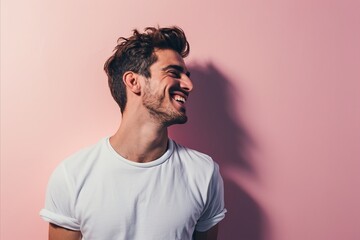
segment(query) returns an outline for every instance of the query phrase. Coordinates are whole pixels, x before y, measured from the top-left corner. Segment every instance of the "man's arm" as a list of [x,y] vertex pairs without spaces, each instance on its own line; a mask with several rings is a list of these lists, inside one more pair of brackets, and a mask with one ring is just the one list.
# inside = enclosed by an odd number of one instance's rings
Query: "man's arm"
[[217,240],[218,230],[218,224],[217,224],[208,230],[204,232],[200,232],[196,231],[194,233],[194,240]]
[[51,223],[49,225],[49,240],[80,240],[82,236],[81,233],[82,232],[67,229],[60,227]]

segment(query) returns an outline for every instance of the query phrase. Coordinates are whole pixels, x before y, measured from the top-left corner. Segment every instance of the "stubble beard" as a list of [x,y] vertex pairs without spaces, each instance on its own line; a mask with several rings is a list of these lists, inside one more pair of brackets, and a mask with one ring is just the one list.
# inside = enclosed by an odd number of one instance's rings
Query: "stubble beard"
[[144,92],[143,100],[143,104],[149,111],[149,112],[153,118],[164,126],[167,127],[174,124],[183,124],[187,122],[187,116],[185,110],[181,111],[176,110],[172,104],[170,99],[166,104],[166,98],[167,98],[166,94],[151,94],[150,89],[147,87]]

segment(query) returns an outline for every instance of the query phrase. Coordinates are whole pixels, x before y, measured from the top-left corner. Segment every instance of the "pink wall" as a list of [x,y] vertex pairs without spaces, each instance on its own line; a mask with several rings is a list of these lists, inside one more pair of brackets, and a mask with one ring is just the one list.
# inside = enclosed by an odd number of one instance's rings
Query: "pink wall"
[[220,164],[226,185],[226,202],[229,213],[221,228],[221,239],[272,240],[360,240],[360,27],[360,1],[340,1],[228,1],[163,1],[159,0],[149,1],[90,1],[2,0],[1,6],[1,240],[46,239],[47,224],[39,218],[38,212],[43,205],[46,184],[51,171],[65,157],[79,148],[95,142],[101,137],[112,134],[120,121],[120,116],[107,88],[102,65],[111,52],[118,37],[129,33],[135,27],[142,28],[148,25],[180,25],[186,32],[193,49],[188,61],[193,73],[196,89],[189,103],[190,121],[188,125],[173,128],[171,135],[183,143],[212,154]]

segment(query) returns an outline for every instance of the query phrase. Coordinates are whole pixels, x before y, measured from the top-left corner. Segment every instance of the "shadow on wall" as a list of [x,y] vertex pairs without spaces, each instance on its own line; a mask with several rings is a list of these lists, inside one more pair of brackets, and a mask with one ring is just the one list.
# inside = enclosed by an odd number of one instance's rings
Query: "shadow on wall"
[[[191,93],[187,105],[187,113],[189,117],[188,123],[184,125],[176,125],[170,129],[170,136],[174,138],[178,142],[184,145],[208,154],[219,163],[221,169],[240,169],[250,175],[256,175],[255,171],[252,166],[250,157],[248,153],[249,147],[253,146],[253,141],[235,117],[236,107],[236,101],[230,97],[235,94],[235,89],[231,86],[231,82],[212,64],[208,64],[205,66],[190,66],[191,78],[194,83],[194,92]],[[219,240],[262,240],[264,231],[264,216],[260,207],[252,197],[237,183],[227,176],[223,170],[222,175],[224,179],[225,193],[225,202],[228,212],[225,219],[221,223],[219,235]],[[237,94],[236,99],[240,99]]]

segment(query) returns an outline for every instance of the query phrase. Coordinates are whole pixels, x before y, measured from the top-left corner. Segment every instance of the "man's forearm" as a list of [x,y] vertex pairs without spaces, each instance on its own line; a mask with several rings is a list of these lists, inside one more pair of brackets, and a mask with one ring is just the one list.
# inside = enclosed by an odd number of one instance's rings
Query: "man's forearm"
[[204,232],[200,232],[196,231],[194,233],[194,240],[217,240],[218,230],[218,224],[208,230]]
[[77,231],[75,231],[63,228],[51,223],[49,225],[49,240],[81,240],[82,234],[81,236],[81,232]]

